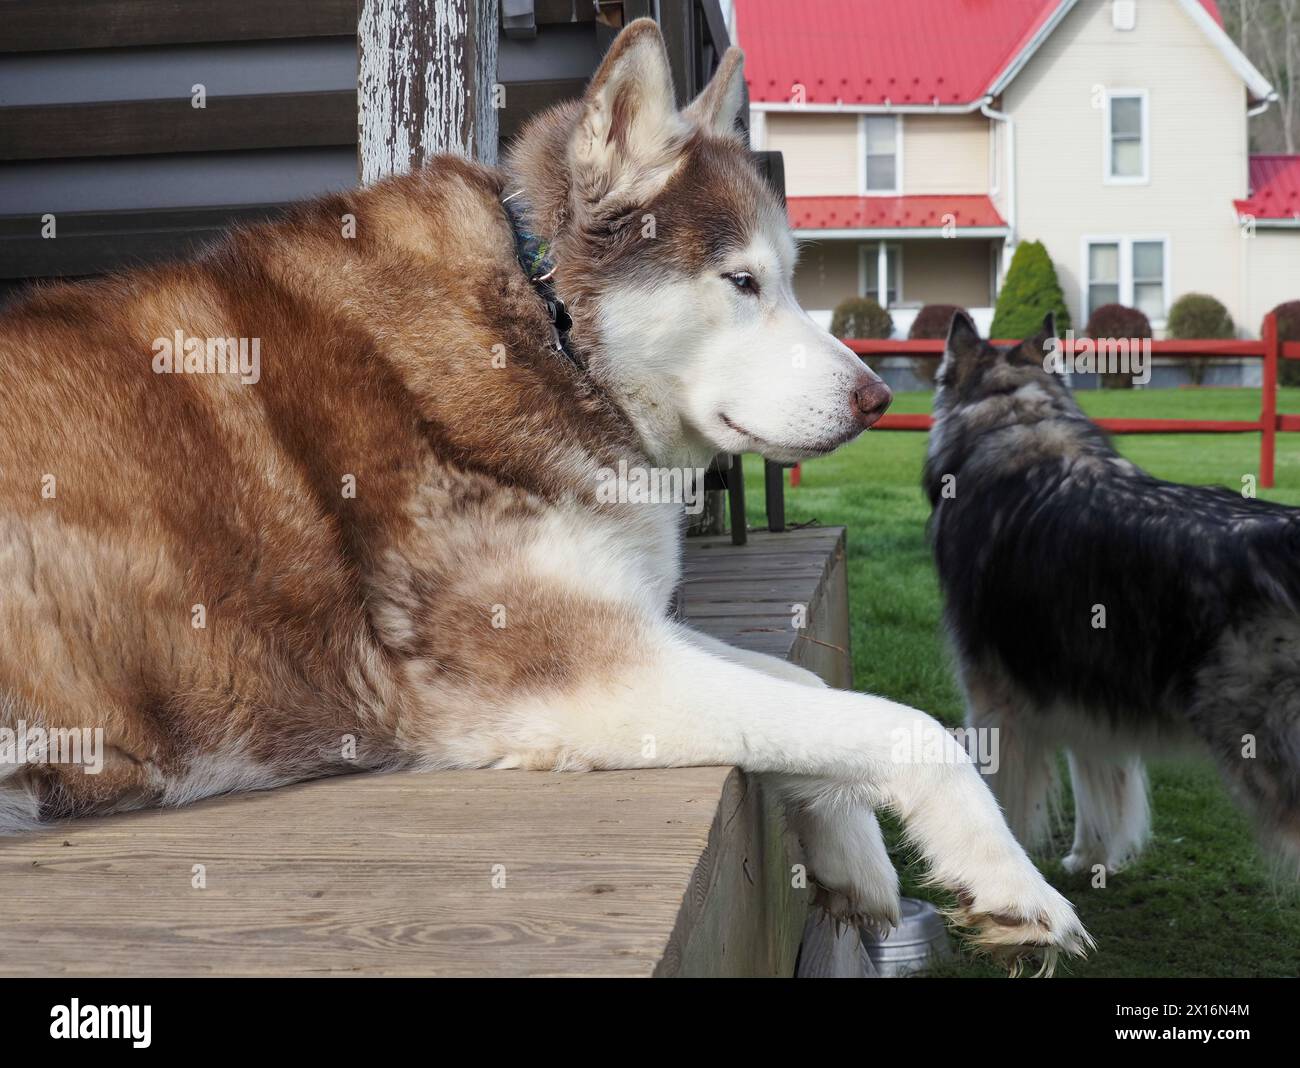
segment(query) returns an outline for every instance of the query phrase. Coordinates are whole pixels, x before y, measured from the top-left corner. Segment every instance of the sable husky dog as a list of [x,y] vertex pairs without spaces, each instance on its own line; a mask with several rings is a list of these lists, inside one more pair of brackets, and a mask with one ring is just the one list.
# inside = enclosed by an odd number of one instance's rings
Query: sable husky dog
[[939,376],[924,484],[933,506],[931,533],[951,633],[967,696],[968,726],[999,729],[1001,766],[992,784],[1014,830],[1027,845],[1043,845],[1049,837],[1056,749],[1067,746],[1076,813],[1074,846],[1063,862],[1068,870],[1117,869],[1140,853],[1148,834],[1149,810],[1142,757],[1188,740],[1208,748],[1230,787],[1255,816],[1265,836],[1293,861],[1300,860],[1300,510],[1252,499],[1225,489],[1179,485],[1156,479],[1115,453],[1106,435],[1080,411],[1063,379],[1044,368],[1056,333],[1050,316],[1038,336],[1005,350],[981,341],[968,317],[955,317]]
[[[990,949],[1081,950],[1088,940],[1071,908],[1034,869],[963,750],[927,715],[880,698],[830,690],[793,665],[735,650],[670,620],[666,610],[679,575],[680,506],[611,502],[598,494],[602,471],[700,468],[720,449],[788,460],[824,455],[881,415],[890,395],[878,378],[798,309],[790,287],[795,251],[784,212],[733,133],[744,90],[740,54],[728,52],[715,79],[685,112],[676,109],[662,38],[645,20],[619,35],[583,98],[544,114],[526,130],[505,174],[446,157],[417,173],[303,206],[286,221],[240,231],[196,262],[35,293],[4,316],[0,363],[0,679],[9,720],[104,728],[108,748],[102,775],[63,765],[9,766],[1,797],[9,826],[258,788],[359,768],[520,768],[570,770],[730,764],[775,774],[826,904],[841,918],[887,923],[898,919],[897,886],[872,808],[895,807],[939,882],[960,894],[959,918]],[[155,373],[156,340],[186,338],[259,338],[260,376]],[[525,229],[549,241],[556,290],[572,311],[571,358],[557,348],[547,307],[522,269],[504,200],[517,192]],[[897,735],[936,736],[944,759],[897,761]]]

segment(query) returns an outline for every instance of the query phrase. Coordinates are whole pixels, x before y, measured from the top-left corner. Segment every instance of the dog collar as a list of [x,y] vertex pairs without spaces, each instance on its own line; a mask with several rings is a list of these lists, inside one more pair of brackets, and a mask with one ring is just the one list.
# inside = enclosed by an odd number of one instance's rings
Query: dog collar
[[585,363],[572,346],[570,336],[573,321],[564,303],[557,294],[552,281],[555,269],[554,263],[550,256],[550,240],[533,233],[526,227],[524,203],[519,191],[506,197],[502,204],[513,231],[518,261],[525,275],[544,303],[552,326],[552,348],[561,353],[580,369],[586,370]]

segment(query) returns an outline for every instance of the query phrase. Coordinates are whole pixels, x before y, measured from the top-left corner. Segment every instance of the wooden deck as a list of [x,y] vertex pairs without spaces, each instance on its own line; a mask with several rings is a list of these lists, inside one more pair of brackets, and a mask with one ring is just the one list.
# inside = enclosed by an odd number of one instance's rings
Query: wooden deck
[[[790,857],[777,815],[758,784],[733,768],[568,774],[489,771],[355,776],[206,802],[180,811],[153,811],[84,822],[0,845],[0,975],[382,975],[621,976],[792,975],[807,910],[807,891],[790,889]],[[731,643],[794,659],[841,686],[850,683],[843,531],[827,528],[753,535],[744,548],[719,537],[691,541],[687,553],[686,612],[693,623]],[[807,628],[792,629],[792,605],[808,604]]]

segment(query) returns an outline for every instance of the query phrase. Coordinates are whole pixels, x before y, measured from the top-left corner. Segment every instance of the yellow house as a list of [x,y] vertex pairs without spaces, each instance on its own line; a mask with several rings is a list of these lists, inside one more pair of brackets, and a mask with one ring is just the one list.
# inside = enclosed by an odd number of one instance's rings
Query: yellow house
[[1041,240],[1053,259],[1075,324],[1081,329],[1091,309],[1110,301],[1140,307],[1160,332],[1172,301],[1187,292],[1207,292],[1226,304],[1243,334],[1253,335],[1265,311],[1284,299],[1300,299],[1300,157],[1249,156],[1248,121],[1277,99],[1274,90],[1224,32],[1216,0],[907,0],[802,0],[735,0],[735,31],[746,54],[754,146],[784,152],[790,218],[804,245],[796,282],[800,299],[823,322],[845,296],[869,293],[890,309],[900,335],[925,303],[962,304],[987,331],[1000,279],[1019,240]]

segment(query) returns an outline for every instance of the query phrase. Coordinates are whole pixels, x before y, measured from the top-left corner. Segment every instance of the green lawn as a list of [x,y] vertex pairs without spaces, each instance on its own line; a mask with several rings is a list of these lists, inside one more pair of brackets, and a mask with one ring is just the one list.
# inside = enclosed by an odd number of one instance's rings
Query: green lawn
[[[1245,820],[1231,804],[1208,762],[1170,759],[1151,767],[1154,823],[1152,843],[1140,863],[1110,878],[1107,889],[1092,889],[1087,876],[1068,876],[1057,863],[1068,849],[1070,832],[1062,827],[1052,852],[1040,862],[1051,881],[1074,901],[1100,948],[1090,959],[1064,969],[1077,976],[1294,976],[1300,973],[1300,897],[1271,879],[1268,861],[1260,856]],[[939,626],[940,600],[924,534],[929,508],[919,487],[927,435],[913,432],[870,432],[833,456],[804,465],[802,485],[786,493],[788,521],[847,526],[853,658],[856,686],[926,710],[951,724],[961,723],[962,707]],[[1237,490],[1258,465],[1258,435],[1128,435],[1117,440],[1123,454],[1160,477],[1192,483],[1219,483]],[[1260,403],[1257,389],[1202,389],[1083,392],[1080,403],[1094,417],[1257,418]],[[1300,506],[1300,434],[1279,435],[1276,488],[1259,495]],[[923,870],[898,843],[897,827],[887,827],[907,895],[943,899],[918,885]],[[760,460],[745,458],[750,524],[765,527]],[[941,974],[988,976],[1002,974],[985,962],[965,956]],[[928,412],[929,393],[897,394],[894,412]],[[1281,410],[1300,411],[1300,389],[1282,390]]]

